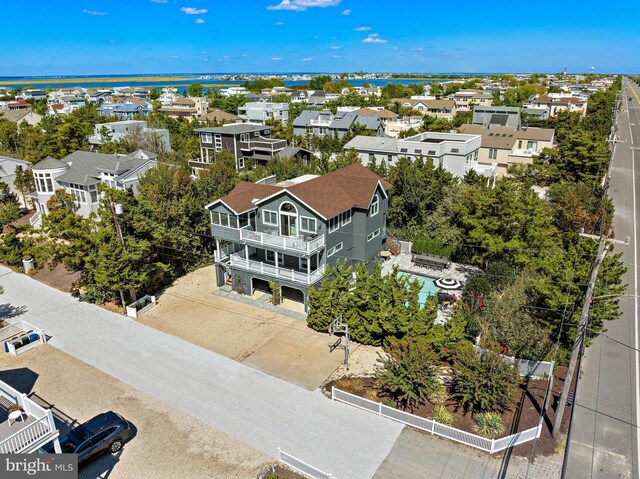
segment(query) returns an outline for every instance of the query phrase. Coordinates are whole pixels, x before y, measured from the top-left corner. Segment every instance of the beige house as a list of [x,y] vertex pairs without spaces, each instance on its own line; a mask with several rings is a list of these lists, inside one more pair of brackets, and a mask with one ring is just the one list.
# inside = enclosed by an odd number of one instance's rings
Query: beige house
[[7,120],[14,123],[20,123],[24,121],[31,125],[35,125],[39,124],[42,119],[42,115],[40,115],[29,109],[19,109],[15,110],[0,110],[0,114]]
[[549,116],[554,116],[560,112],[565,111],[578,113],[586,117],[587,107],[587,100],[574,97],[553,97],[549,95],[540,95],[529,103],[530,105],[536,108],[545,108],[549,111]]
[[161,107],[161,111],[166,113],[169,116],[173,118],[186,118],[191,119],[195,118],[198,119],[207,114],[208,110],[208,101],[206,97],[190,97],[186,98],[179,98],[170,105]]
[[487,130],[480,125],[466,124],[459,128],[459,133],[481,135],[482,139],[478,157],[478,161],[484,163],[498,163],[497,175],[506,175],[508,166],[514,164],[525,164],[532,163],[534,157],[541,153],[544,148],[553,148],[555,129],[536,128],[518,129],[507,127],[493,127]]
[[404,98],[400,98],[398,99],[392,99],[389,104],[392,105],[399,103],[402,107],[414,109],[424,115],[427,114],[439,118],[443,118],[450,121],[455,115],[457,111],[456,105],[454,100],[410,99]]
[[454,100],[457,110],[462,111],[470,111],[474,105],[487,106],[493,106],[493,97],[492,95],[472,90],[462,90],[449,97]]

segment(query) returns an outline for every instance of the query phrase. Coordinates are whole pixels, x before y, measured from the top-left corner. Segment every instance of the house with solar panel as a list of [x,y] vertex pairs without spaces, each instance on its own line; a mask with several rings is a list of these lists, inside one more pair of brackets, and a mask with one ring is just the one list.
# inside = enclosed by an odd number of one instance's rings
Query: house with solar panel
[[229,194],[205,206],[210,211],[212,235],[216,242],[215,265],[217,286],[231,285],[234,290],[251,296],[256,290],[270,292],[269,281],[277,281],[283,298],[304,303],[306,308],[309,288],[318,287],[326,267],[343,261],[350,265],[363,262],[370,267],[385,248],[387,238],[386,221],[390,184],[361,164],[354,164],[324,175],[308,175],[274,184],[240,182]]
[[122,190],[129,188],[136,192],[138,187],[139,179],[148,169],[157,166],[157,155],[143,150],[139,150],[127,155],[118,154],[114,155],[83,151],[77,151],[60,160],[49,156],[32,166],[36,190],[30,194],[37,213],[32,217],[31,222],[34,226],[40,226],[41,216],[49,213],[48,202],[57,190],[63,189],[74,196],[77,213],[87,218],[92,212],[97,213],[99,204],[98,185],[102,184]]

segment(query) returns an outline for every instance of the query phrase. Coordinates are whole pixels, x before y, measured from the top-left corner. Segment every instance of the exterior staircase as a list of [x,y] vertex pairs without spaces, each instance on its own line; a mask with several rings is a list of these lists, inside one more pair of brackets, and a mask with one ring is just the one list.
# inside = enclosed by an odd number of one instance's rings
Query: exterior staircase
[[386,248],[394,255],[398,255],[400,252],[400,245],[396,238],[391,235],[387,232]]
[[40,211],[36,211],[36,212],[29,220],[30,224],[35,228],[38,229],[41,227],[42,223],[42,216]]

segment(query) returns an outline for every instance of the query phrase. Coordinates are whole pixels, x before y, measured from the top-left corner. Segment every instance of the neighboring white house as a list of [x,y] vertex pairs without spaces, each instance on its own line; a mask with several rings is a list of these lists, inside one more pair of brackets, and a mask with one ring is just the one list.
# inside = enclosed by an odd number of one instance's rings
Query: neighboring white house
[[238,114],[243,121],[253,123],[257,123],[265,125],[267,120],[278,120],[286,124],[288,120],[289,110],[289,103],[260,102],[249,102],[238,108]]
[[452,133],[424,132],[405,139],[382,137],[357,136],[345,145],[345,151],[353,150],[358,153],[364,166],[374,161],[378,164],[394,165],[400,157],[407,157],[413,159],[421,157],[431,159],[435,165],[440,165],[457,177],[462,177],[471,170],[475,170],[478,174],[491,177],[495,175],[497,167],[496,163],[482,163],[478,161],[478,154],[481,144],[482,136]]
[[248,92],[246,88],[241,86],[231,86],[233,87],[228,87],[220,89],[220,94],[225,97],[233,96],[238,95],[246,95]]
[[[87,137],[90,144],[100,145],[110,141],[119,141],[127,137],[136,139],[144,143],[154,144],[158,143],[162,145],[163,151],[170,151],[170,135],[167,129],[148,128],[146,120],[125,120],[124,121],[101,123],[95,125],[93,134]],[[107,138],[103,137],[104,128],[108,133]]]
[[93,212],[97,212],[99,203],[97,188],[100,183],[119,189],[125,189],[131,187],[136,193],[140,177],[150,168],[157,166],[156,155],[142,150],[138,150],[128,155],[117,154],[113,155],[83,151],[77,151],[60,160],[48,157],[36,164],[32,167],[36,190],[32,195],[33,202],[37,211],[33,224],[38,225],[41,214],[48,214],[47,202],[52,197],[56,190],[62,189],[74,195],[78,214],[87,217]]

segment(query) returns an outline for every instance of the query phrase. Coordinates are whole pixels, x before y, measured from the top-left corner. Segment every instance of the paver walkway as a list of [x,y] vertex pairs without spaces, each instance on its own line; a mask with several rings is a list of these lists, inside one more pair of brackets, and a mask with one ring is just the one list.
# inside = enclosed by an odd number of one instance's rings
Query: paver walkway
[[531,465],[526,458],[512,456],[505,458],[505,452],[492,455],[407,427],[403,431],[393,449],[376,474],[373,479],[520,479],[559,479],[562,466],[562,455],[550,458],[540,457]]
[[27,311],[20,317],[41,328],[50,336],[52,345],[149,395],[158,399],[226,433],[271,456],[275,456],[277,447],[341,479],[371,477],[390,451],[402,429],[401,425],[349,406],[329,401],[318,391],[309,391],[207,350],[95,306],[79,302],[70,296],[0,266],[0,283],[6,292],[0,298],[0,303],[26,307]]

